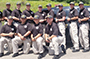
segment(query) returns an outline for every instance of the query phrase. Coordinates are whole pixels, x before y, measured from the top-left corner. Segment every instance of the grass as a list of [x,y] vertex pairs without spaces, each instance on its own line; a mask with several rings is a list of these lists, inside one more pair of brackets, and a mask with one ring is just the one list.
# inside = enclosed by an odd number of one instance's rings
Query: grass
[[[22,11],[26,9],[26,4],[28,1],[31,5],[31,10],[35,12],[38,11],[38,5],[42,5],[44,9],[45,7],[46,9],[46,4],[51,3],[53,8],[54,7],[55,7],[56,4],[63,4],[65,6],[69,6],[69,4],[64,1],[65,2],[60,2],[48,1],[49,0],[45,1],[33,1],[21,0],[0,0],[0,9],[2,12],[5,8],[6,10],[6,2],[10,2],[11,4],[11,10],[17,9],[16,8],[16,4],[18,1],[21,2],[23,1],[24,2],[24,6],[22,3],[21,10]],[[74,4],[77,5],[78,5],[78,3]],[[85,5],[87,5],[86,3]]]

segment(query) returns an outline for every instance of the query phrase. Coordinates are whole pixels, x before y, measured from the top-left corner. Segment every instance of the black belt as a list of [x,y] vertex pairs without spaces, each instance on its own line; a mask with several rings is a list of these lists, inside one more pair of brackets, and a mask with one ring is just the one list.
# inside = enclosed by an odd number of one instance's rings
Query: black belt
[[12,39],[14,38],[9,37],[5,37],[5,38]]
[[56,23],[62,22],[66,22],[64,21],[59,21]]
[[80,25],[81,24],[84,24],[89,22],[87,21],[81,21]]

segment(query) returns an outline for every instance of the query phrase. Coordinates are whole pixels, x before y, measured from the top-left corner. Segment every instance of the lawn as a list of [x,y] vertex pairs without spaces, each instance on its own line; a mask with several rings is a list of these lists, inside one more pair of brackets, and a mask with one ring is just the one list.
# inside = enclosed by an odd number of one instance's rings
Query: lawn
[[[17,9],[16,8],[16,4],[18,1],[21,2],[23,1],[24,3],[23,5],[22,3],[21,10],[22,11],[26,9],[26,7],[25,7],[27,2],[29,2],[31,5],[31,10],[35,12],[38,11],[38,5],[42,5],[44,9],[45,7],[46,9],[46,4],[51,3],[53,8],[56,4],[63,4],[65,6],[69,6],[69,4],[65,2],[60,2],[48,1],[34,1],[21,0],[0,0],[0,9],[2,12],[5,8],[6,10],[6,2],[10,2],[11,4],[11,10]],[[74,4],[77,5],[78,5],[78,3]],[[87,5],[86,3],[85,5]]]

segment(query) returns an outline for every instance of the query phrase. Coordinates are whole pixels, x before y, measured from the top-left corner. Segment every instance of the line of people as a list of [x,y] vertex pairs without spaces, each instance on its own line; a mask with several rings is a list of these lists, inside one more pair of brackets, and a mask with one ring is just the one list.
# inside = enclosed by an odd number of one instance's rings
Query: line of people
[[[3,26],[2,26],[0,21],[1,30],[0,37],[1,35],[0,42],[0,57],[4,56],[4,44],[7,43],[8,45],[8,50],[7,54],[9,54],[13,52],[13,56],[11,57],[15,57],[19,55],[18,46],[22,45],[23,42],[23,52],[24,54],[28,54],[31,47],[32,45],[33,53],[35,54],[39,54],[38,59],[42,59],[40,58],[44,57],[45,53],[47,53],[49,50],[49,55],[54,55],[53,59],[59,59],[59,55],[62,53],[66,54],[66,45],[65,26],[66,13],[65,12],[63,9],[63,5],[61,4],[58,5],[59,9],[59,10],[56,15],[56,17],[54,13],[54,12],[51,8],[51,4],[48,4],[46,5],[47,9],[48,10],[42,11],[42,5],[40,5],[38,6],[38,10],[35,14],[32,10],[31,12],[30,7],[31,7],[30,3],[27,3],[26,6],[26,10],[25,10],[22,12],[20,11],[21,3],[19,2],[17,2],[16,6],[18,7],[15,10],[11,11],[10,8],[11,4],[10,3],[6,3],[7,9],[4,10],[3,13],[2,19],[0,19],[1,21],[4,20],[5,20],[5,22]],[[84,3],[82,2],[79,3],[80,10],[78,14],[78,11],[74,8],[75,4],[74,2],[70,2],[70,8],[71,8],[69,12],[69,16],[68,16],[67,20],[69,23],[70,28],[69,30],[73,45],[73,49],[72,52],[78,52],[80,50],[79,45],[79,40],[80,42],[80,43],[83,49],[83,52],[88,52],[89,50],[89,40],[88,36],[89,24],[88,25],[89,14],[88,10],[84,8]],[[79,21],[79,37],[78,34],[78,28],[77,24]],[[54,18],[55,18],[55,22],[53,22]]]

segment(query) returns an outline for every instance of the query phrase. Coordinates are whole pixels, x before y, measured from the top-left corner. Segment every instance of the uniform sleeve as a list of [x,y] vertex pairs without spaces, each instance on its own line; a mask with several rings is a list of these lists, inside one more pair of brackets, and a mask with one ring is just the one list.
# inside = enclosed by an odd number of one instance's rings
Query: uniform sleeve
[[26,15],[24,10],[21,15]]
[[54,30],[52,35],[56,35],[57,37],[58,33],[58,28],[56,24],[53,26],[53,30]]
[[78,16],[78,11],[76,9],[74,12],[75,16]]
[[62,16],[66,16],[66,15],[65,11],[64,11]]
[[36,15],[38,15],[37,11],[35,14]]
[[4,25],[1,29],[0,35],[2,33],[5,33],[5,27]]
[[51,10],[50,15],[52,15],[53,17],[54,18],[54,12],[52,11]]
[[32,25],[28,23],[28,31],[31,31],[32,33],[33,27]]
[[87,10],[85,10],[85,15],[84,13],[85,17],[89,17],[89,11]]
[[12,12],[11,16],[15,16],[15,10],[13,11]]
[[38,26],[41,27],[39,29],[39,33],[42,34],[43,34],[43,29],[42,25]]
[[3,12],[3,17],[6,17],[7,15],[5,9]]

